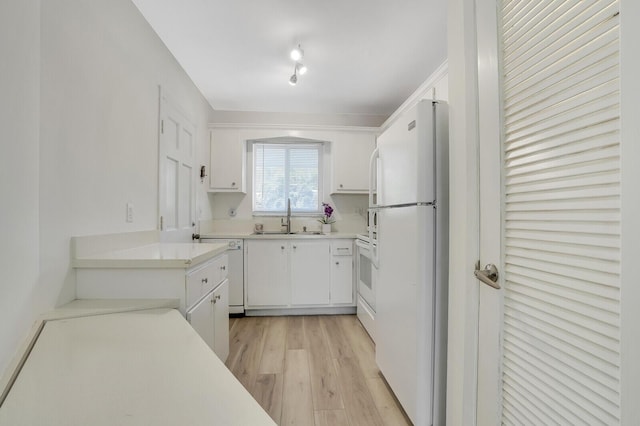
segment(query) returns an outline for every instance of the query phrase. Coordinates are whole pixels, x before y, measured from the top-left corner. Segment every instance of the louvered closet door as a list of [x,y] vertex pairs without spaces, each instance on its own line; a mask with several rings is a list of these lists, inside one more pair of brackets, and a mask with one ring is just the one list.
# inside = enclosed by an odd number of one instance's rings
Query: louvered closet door
[[503,245],[504,297],[502,333],[502,424],[618,424],[620,417],[620,265],[619,22],[617,1],[570,0],[512,1],[504,0],[498,14],[502,45],[501,60],[503,135]]

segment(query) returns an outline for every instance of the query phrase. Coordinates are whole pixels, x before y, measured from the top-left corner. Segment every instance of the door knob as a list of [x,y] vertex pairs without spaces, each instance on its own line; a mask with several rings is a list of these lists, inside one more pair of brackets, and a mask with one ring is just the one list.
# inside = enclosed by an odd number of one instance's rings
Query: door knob
[[480,270],[480,262],[478,261],[475,269],[474,274],[477,279],[490,286],[496,289],[500,289],[501,287],[498,282],[499,275],[497,267],[493,264],[487,264],[483,270]]

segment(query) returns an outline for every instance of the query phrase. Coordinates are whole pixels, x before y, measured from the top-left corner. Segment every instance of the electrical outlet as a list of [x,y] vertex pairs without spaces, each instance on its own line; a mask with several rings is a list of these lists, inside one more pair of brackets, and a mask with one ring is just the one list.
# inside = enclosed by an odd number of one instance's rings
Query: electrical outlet
[[133,204],[131,203],[127,203],[126,206],[126,222],[131,223],[133,222],[133,217],[134,211]]

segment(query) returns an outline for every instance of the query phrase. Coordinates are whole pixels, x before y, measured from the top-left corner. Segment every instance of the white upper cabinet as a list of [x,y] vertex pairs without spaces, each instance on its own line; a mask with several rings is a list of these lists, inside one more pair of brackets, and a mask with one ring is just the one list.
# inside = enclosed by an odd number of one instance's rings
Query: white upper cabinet
[[211,154],[210,169],[210,192],[233,192],[246,193],[246,143],[240,136],[238,129],[221,129],[210,129],[210,150]]
[[246,193],[247,189],[247,152],[247,145],[250,141],[289,138],[305,139],[325,142],[330,148],[330,180],[325,181],[330,185],[328,192],[332,194],[368,194],[369,172],[369,159],[374,149],[377,134],[375,128],[362,127],[356,128],[310,126],[290,127],[249,125],[234,127],[226,126],[210,128],[210,192],[233,192]]
[[363,194],[368,193],[369,174],[369,159],[375,147],[375,141],[376,135],[373,133],[361,132],[336,132],[334,137],[331,141],[332,174],[331,187],[331,194],[337,194],[341,193],[348,194]]

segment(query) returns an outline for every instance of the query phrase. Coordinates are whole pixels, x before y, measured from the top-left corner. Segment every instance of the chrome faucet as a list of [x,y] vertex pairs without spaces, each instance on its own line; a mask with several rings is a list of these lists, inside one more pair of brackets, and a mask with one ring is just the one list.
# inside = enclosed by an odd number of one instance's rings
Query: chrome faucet
[[284,222],[284,218],[281,218],[281,226],[286,226],[286,232],[287,234],[291,233],[291,209],[290,198],[288,198],[287,201],[287,212],[286,223]]

